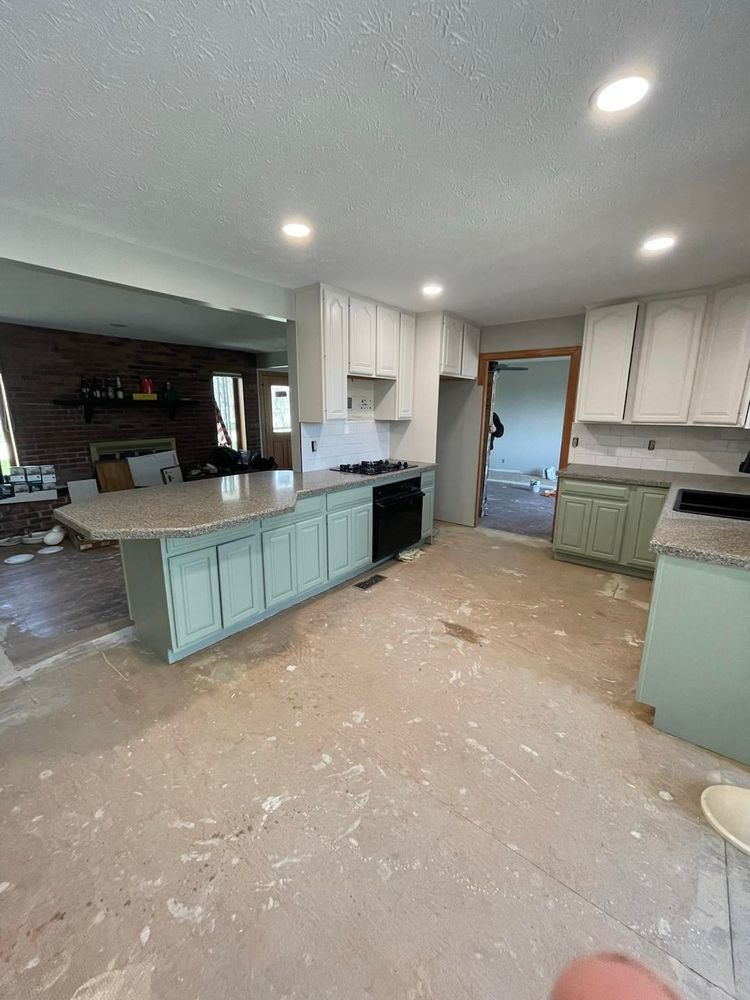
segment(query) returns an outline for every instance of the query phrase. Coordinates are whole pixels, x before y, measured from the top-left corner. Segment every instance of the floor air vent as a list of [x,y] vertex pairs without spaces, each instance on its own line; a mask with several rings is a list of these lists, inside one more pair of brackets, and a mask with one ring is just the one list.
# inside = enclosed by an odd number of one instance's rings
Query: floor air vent
[[354,585],[356,587],[363,590],[368,590],[384,579],[386,579],[386,577],[380,574],[376,574]]

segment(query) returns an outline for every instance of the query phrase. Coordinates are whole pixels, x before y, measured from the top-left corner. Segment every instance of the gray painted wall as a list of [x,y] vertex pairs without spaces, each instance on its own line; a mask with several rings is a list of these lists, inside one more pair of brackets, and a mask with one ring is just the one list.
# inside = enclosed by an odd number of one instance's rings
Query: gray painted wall
[[496,373],[495,409],[504,425],[505,432],[502,438],[496,439],[490,458],[490,469],[496,472],[511,471],[540,476],[545,466],[559,464],[569,365],[568,358],[528,362],[528,371],[509,370]]

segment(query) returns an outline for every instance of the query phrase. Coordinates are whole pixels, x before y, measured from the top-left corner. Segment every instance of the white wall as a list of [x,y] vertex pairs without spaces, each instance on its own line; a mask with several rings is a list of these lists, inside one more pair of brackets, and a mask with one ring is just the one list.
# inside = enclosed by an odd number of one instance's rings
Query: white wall
[[[471,526],[475,525],[476,489],[480,442],[479,414],[481,410],[481,391],[474,382],[447,379],[440,382],[437,433],[437,461],[438,465],[435,494],[435,515],[437,519]],[[473,403],[478,392],[480,404],[478,413]]]
[[574,346],[582,343],[585,318],[583,314],[484,327],[481,331],[480,348],[481,353],[489,353],[516,350],[528,350]]
[[[356,421],[334,420],[320,424],[304,423],[300,425],[301,433],[301,451],[302,467],[304,471],[327,469],[343,463],[389,458],[390,442],[390,424],[386,421]],[[311,441],[317,441],[317,450],[312,452]]]
[[504,425],[504,436],[495,439],[490,458],[490,478],[499,479],[503,472],[518,472],[531,475],[541,475],[545,466],[559,465],[569,366],[569,358],[519,362],[529,368],[525,371],[513,370],[496,372],[495,411]]
[[[717,475],[738,475],[738,465],[750,448],[750,430],[735,428],[717,428],[662,426],[584,424],[574,423],[571,438],[578,437],[578,448],[571,445],[569,456],[570,463],[589,464]],[[655,440],[655,448],[650,452],[647,447],[649,439]]]

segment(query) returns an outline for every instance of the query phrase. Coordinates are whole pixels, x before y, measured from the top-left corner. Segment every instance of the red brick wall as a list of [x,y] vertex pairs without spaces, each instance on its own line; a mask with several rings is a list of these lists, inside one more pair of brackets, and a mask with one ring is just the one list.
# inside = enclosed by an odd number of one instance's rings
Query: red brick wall
[[49,529],[56,524],[53,514],[55,508],[63,506],[69,502],[67,496],[56,500],[50,500],[4,504],[0,505],[0,536],[21,535],[44,529]]
[[[213,372],[231,372],[243,375],[248,449],[260,449],[259,418],[255,356],[249,353],[0,324],[0,370],[3,376],[21,464],[53,463],[60,482],[91,477],[93,473],[88,445],[94,441],[175,436],[179,462],[207,461],[216,441],[211,379]],[[137,391],[141,375],[153,378],[157,390],[170,380],[180,396],[191,397],[199,402],[179,409],[175,420],[170,420],[163,406],[97,410],[91,424],[84,423],[82,410],[54,406],[52,399],[73,395],[79,390],[81,376],[104,378],[120,375],[125,393]],[[3,513],[16,505],[4,505]]]

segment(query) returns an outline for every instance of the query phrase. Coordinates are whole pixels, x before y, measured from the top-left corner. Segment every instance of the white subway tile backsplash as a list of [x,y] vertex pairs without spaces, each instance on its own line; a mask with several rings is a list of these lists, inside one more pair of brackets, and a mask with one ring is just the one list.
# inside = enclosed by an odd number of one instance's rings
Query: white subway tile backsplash
[[[579,447],[569,451],[570,463],[592,464],[721,475],[736,475],[741,460],[750,448],[750,430],[740,428],[629,426],[625,425],[573,424],[572,435],[579,438]],[[648,451],[647,442],[652,439],[656,442],[654,450]]]
[[[341,420],[315,424],[304,423],[300,425],[303,471],[309,471],[325,469],[344,463],[368,459],[388,458],[390,450],[390,424],[385,421],[345,421]],[[311,442],[317,440],[317,451],[312,453]]]

